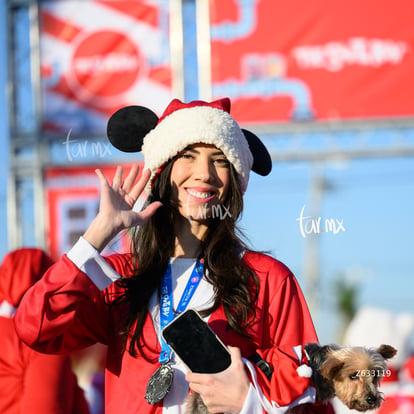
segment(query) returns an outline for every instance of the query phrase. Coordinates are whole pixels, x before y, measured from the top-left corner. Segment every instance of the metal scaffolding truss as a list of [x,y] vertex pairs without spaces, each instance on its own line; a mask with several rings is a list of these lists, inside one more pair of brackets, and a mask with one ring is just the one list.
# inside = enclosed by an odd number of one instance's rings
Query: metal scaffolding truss
[[347,159],[366,158],[378,158],[414,156],[414,122],[410,119],[397,121],[393,120],[346,122],[337,122],[327,125],[316,123],[305,125],[270,126],[265,128],[256,128],[255,132],[265,139],[273,160],[278,161],[338,161]]
[[43,180],[42,172],[44,163],[47,159],[47,149],[40,134],[40,83],[39,46],[37,6],[36,1],[8,0],[7,5],[8,39],[8,77],[9,121],[10,134],[9,145],[9,162],[10,168],[8,180],[8,226],[9,248],[15,248],[23,245],[34,244],[44,247],[45,231],[45,210]]

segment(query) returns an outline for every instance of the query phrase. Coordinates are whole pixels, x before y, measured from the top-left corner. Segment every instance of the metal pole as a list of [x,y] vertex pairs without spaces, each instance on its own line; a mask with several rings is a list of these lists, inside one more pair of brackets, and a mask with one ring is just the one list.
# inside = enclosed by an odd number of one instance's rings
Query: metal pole
[[[8,36],[8,79],[7,92],[9,105],[9,109],[8,113],[10,133],[11,137],[15,135],[17,131],[16,78],[16,58],[14,45],[16,41],[15,10],[10,3],[8,3],[7,14]],[[8,177],[7,196],[7,208],[8,244],[9,248],[14,248],[21,244],[21,221],[18,220],[19,214],[19,205],[17,201],[17,178],[15,173],[16,169],[14,163],[15,153],[14,143],[12,139],[9,142],[9,160],[10,168]]]
[[[313,231],[309,231],[306,235],[305,241],[304,264],[303,274],[305,283],[306,296],[310,310],[314,317],[318,310],[319,306],[320,263],[319,262],[319,235]],[[309,221],[302,223],[305,227],[311,227],[307,230],[315,230],[310,226],[305,224],[318,224],[318,219],[321,215],[323,195],[325,187],[323,168],[322,164],[312,164],[309,205],[306,211],[306,217],[310,217]]]
[[174,96],[183,99],[185,95],[184,76],[183,40],[183,29],[182,6],[182,0],[170,0],[169,4],[170,6],[170,35],[171,63],[173,75],[172,74],[173,90]]
[[42,97],[41,85],[40,62],[40,44],[39,21],[39,12],[37,2],[31,4],[29,9],[30,23],[30,46],[32,57],[31,73],[33,100],[35,120],[35,143],[33,165],[33,189],[34,229],[35,240],[38,247],[46,248],[45,220],[46,216],[45,211],[45,193],[43,171],[43,164],[49,160],[46,140],[42,139],[41,128],[42,112],[41,95]]
[[197,38],[198,75],[199,83],[199,95],[200,99],[208,101],[212,99],[211,63],[210,32],[210,19],[209,0],[197,0],[196,3]]

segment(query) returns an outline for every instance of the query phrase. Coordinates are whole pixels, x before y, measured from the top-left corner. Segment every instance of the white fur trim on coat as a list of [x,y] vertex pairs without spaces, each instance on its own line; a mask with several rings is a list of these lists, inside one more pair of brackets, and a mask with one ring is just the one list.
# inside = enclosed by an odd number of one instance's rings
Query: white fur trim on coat
[[296,370],[299,376],[302,377],[307,378],[311,378],[312,374],[312,369],[309,365],[303,364],[296,369]]

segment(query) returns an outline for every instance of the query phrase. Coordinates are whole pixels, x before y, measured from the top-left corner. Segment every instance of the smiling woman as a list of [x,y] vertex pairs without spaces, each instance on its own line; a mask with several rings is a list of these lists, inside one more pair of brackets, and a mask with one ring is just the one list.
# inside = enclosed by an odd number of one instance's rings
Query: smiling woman
[[[289,347],[317,340],[306,303],[295,278],[286,266],[270,256],[252,251],[242,239],[236,224],[243,210],[243,199],[251,170],[261,175],[269,175],[272,165],[269,153],[256,135],[240,128],[230,114],[230,99],[222,99],[214,102],[193,101],[189,103],[173,100],[159,119],[152,111],[142,107],[126,107],[114,114],[108,123],[108,138],[119,149],[131,152],[142,150],[146,168],[137,184],[138,168],[134,165],[125,178],[122,167],[118,168],[111,184],[100,170],[96,171],[102,187],[99,212],[83,236],[26,296],[16,316],[17,329],[22,338],[33,347],[44,352],[69,352],[99,341],[108,345],[106,376],[106,413],[157,413],[182,414],[192,408],[187,402],[190,389],[200,394],[209,411],[256,414],[278,412],[301,403],[311,403],[303,412],[316,413],[330,412],[330,407],[314,405],[315,393],[309,378],[301,377],[296,370],[303,358],[293,352],[286,354],[277,351],[281,345]],[[188,307],[197,310],[229,350],[232,364],[222,372],[212,374],[192,373],[162,339],[161,331]],[[99,253],[121,230],[133,228],[130,254],[117,254],[103,258]],[[132,207],[145,188],[149,197],[142,211],[136,212]],[[271,369],[279,367],[282,358],[283,374],[271,376]]]
[[203,226],[208,226],[204,219],[212,217],[213,207],[218,206],[225,202],[227,196],[230,183],[230,164],[223,152],[219,150],[214,146],[210,144],[197,144],[188,147],[176,157],[171,172],[171,183],[173,196],[178,200],[178,209],[181,215],[188,218],[194,222],[194,225],[201,220],[205,222]]

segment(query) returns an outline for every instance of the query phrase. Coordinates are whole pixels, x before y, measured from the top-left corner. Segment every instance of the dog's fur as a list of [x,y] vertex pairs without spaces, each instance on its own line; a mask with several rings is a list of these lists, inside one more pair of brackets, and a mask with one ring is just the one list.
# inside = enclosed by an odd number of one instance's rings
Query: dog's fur
[[[371,349],[363,347],[341,347],[337,345],[328,345],[322,346],[315,343],[309,343],[305,347],[309,360],[309,364],[312,369],[312,382],[316,389],[316,403],[325,403],[336,396],[348,407],[362,412],[379,408],[383,400],[382,394],[378,388],[383,375],[387,372],[387,365],[385,361],[393,357],[397,352],[391,345],[382,345],[376,349]],[[188,403],[187,414],[209,414],[199,394],[191,392]],[[306,413],[307,404],[302,404],[289,409],[286,414],[295,414]]]

